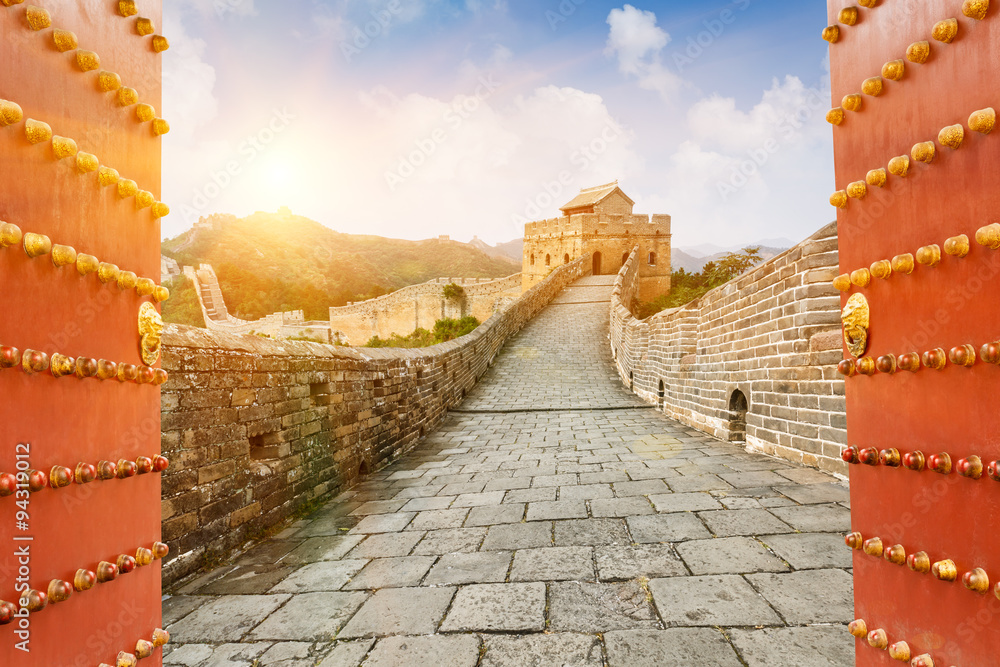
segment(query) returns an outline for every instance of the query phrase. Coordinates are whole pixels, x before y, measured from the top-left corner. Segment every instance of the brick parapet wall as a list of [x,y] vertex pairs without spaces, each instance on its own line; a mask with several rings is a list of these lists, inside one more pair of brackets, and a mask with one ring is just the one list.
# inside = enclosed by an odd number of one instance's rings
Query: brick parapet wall
[[655,214],[651,215],[639,214],[583,213],[525,223],[525,237],[549,237],[563,235],[623,234],[652,235],[657,233],[670,235],[671,216],[666,214]]
[[555,270],[547,280],[507,305],[469,335],[449,342],[423,349],[361,349],[235,335],[169,324],[164,332],[162,364],[171,376],[162,389],[162,448],[171,463],[162,480],[162,531],[172,553],[164,567],[164,581],[169,584],[199,569],[202,555],[209,549],[224,556],[284,520],[309,500],[331,496],[412,448],[423,435],[439,423],[450,407],[457,405],[488,368],[503,345],[569,283],[590,272],[589,256]]
[[724,440],[739,432],[739,418],[729,406],[736,390],[743,392],[749,404],[746,422],[746,448],[839,473],[847,473],[839,454],[847,439],[843,380],[835,369],[843,354],[840,330],[840,297],[830,284],[838,272],[836,224],[831,224],[791,249],[684,306],[660,313],[640,322],[628,310],[637,287],[637,255],[634,251],[619,273],[611,308],[611,345],[620,377],[644,400],[660,405],[667,415]]
[[[344,334],[351,344],[364,345],[374,334],[386,339],[394,333],[406,336],[418,328],[432,329],[435,322],[444,317],[458,318],[464,315],[471,315],[484,322],[499,308],[519,295],[521,291],[521,273],[498,279],[441,278],[415,285],[405,287],[390,294],[345,306],[329,308],[330,328]],[[462,302],[446,300],[443,295],[443,286],[453,282],[463,287],[466,296]]]

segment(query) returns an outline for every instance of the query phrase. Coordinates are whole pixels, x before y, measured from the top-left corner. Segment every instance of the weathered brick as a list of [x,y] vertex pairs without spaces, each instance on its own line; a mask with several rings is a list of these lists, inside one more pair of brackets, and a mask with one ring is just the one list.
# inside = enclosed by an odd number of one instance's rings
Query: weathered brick
[[205,484],[234,474],[235,470],[235,461],[229,460],[202,467],[198,471],[198,485]]

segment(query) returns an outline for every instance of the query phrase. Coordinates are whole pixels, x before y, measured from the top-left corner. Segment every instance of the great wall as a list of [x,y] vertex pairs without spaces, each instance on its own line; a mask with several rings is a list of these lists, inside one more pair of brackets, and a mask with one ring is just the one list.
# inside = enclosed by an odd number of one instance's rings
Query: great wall
[[[522,274],[494,281],[438,279],[364,302],[331,309],[331,326],[357,341],[427,325],[442,316],[477,315],[485,324],[461,339],[423,349],[377,349],[334,346],[240,335],[253,330],[281,334],[311,326],[286,313],[248,324],[228,316],[211,268],[185,269],[197,282],[209,330],[169,325],[164,337],[164,366],[172,377],[163,389],[163,450],[175,462],[163,479],[163,532],[177,557],[165,567],[165,580],[174,581],[196,571],[209,546],[225,554],[288,518],[305,503],[337,493],[413,448],[478,381],[508,339],[577,277],[594,274],[596,252],[610,257],[631,241],[620,268],[602,272],[617,275],[611,306],[610,347],[623,384],[663,413],[708,434],[766,454],[840,474],[847,470],[838,456],[845,439],[843,386],[835,369],[840,358],[839,299],[830,284],[838,266],[836,227],[828,225],[802,243],[684,306],[638,321],[628,309],[639,291],[642,272],[651,270],[643,237],[626,224],[614,234],[594,232],[589,249],[552,268],[519,297]],[[532,223],[526,228],[525,257],[560,238],[551,233],[571,220]],[[441,292],[452,281],[464,287],[465,301],[448,303]],[[669,268],[669,233],[650,236],[667,247],[662,260]],[[574,225],[593,214],[573,215]]]
[[839,456],[846,442],[844,385],[836,367],[842,356],[839,295],[830,285],[838,270],[836,224],[830,224],[794,247],[686,305],[638,321],[628,309],[636,292],[636,265],[642,258],[634,251],[618,275],[611,313],[611,344],[619,375],[634,392],[672,418],[724,440],[746,443],[747,449],[846,475],[846,465]]
[[588,257],[557,268],[547,279],[502,308],[475,331],[459,339],[422,349],[367,349],[274,340],[170,324],[165,330],[163,364],[171,376],[162,393],[162,447],[173,463],[163,478],[163,537],[174,555],[163,570],[167,583],[197,571],[208,548],[227,553],[291,516],[303,503],[333,495],[411,449],[426,432],[438,424],[449,408],[456,407],[487,369],[502,346],[567,285],[590,271]]

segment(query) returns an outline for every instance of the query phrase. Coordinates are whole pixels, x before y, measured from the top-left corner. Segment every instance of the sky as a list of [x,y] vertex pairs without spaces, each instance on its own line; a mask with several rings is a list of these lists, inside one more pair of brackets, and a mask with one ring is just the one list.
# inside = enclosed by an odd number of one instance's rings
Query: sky
[[163,222],[163,238],[175,237],[212,212],[243,216],[284,206],[340,232],[423,240],[440,235],[496,243],[522,237],[524,222],[552,217],[582,188],[614,181],[636,202],[635,213],[670,213],[675,247],[709,243],[726,246],[777,238],[800,241],[836,217],[827,200],[834,188],[831,127],[823,120],[830,105],[828,45],[819,36],[827,20],[823,0],[635,0],[631,3],[584,0],[172,0],[164,4],[164,32],[172,44],[163,59],[163,115],[172,125],[163,142],[163,197],[173,211]]

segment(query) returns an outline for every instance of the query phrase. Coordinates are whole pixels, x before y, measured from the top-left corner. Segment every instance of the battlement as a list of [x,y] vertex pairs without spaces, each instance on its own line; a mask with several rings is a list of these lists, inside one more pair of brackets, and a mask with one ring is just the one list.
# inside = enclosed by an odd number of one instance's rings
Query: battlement
[[671,231],[671,216],[666,214],[655,214],[651,215],[637,214],[628,215],[601,213],[585,213],[530,222],[525,225],[525,238],[566,235],[585,235],[604,234],[608,235],[625,234],[653,235],[658,234],[670,235]]

